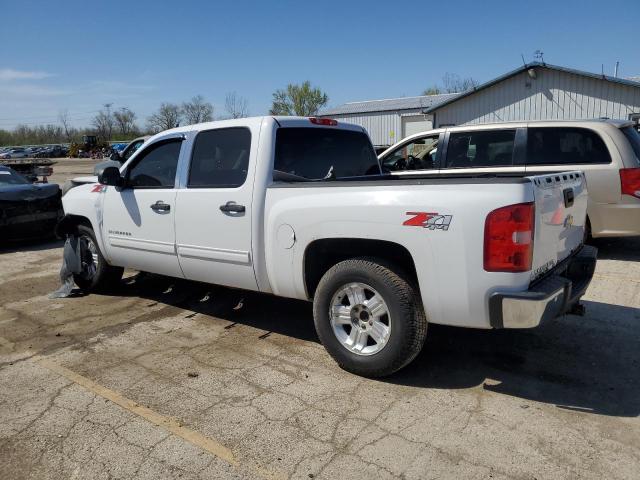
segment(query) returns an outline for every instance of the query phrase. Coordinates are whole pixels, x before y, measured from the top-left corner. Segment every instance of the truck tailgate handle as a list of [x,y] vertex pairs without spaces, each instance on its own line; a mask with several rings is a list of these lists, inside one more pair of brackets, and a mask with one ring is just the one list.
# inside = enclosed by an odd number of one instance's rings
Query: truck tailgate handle
[[245,212],[245,206],[243,205],[238,204],[232,201],[230,201],[225,204],[219,207],[222,212],[242,213]]
[[150,206],[151,209],[157,212],[165,212],[170,211],[170,205],[165,203],[160,200],[157,201],[157,202],[151,205]]
[[563,190],[564,204],[566,208],[573,206],[574,202],[574,192],[572,188],[567,188]]

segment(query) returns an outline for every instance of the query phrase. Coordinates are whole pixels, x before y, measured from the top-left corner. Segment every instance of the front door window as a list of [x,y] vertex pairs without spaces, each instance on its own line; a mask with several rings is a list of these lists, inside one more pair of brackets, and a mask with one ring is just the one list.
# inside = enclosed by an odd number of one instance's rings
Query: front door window
[[439,138],[436,134],[435,136],[422,137],[400,146],[395,150],[383,158],[382,163],[383,169],[388,172],[419,170],[431,170],[436,168],[436,156]]

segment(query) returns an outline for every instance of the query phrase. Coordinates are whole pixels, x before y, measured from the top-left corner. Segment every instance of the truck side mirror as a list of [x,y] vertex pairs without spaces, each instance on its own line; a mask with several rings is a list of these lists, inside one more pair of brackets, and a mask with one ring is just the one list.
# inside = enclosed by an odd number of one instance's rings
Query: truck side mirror
[[118,187],[124,185],[124,180],[122,177],[118,168],[114,166],[109,166],[105,168],[105,169],[98,173],[98,180],[100,184],[114,186]]

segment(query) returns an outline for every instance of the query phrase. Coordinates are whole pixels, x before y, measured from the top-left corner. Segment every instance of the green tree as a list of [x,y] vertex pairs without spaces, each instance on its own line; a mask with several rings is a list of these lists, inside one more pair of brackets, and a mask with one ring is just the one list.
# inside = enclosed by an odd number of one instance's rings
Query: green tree
[[275,115],[285,115],[312,116],[317,114],[319,110],[327,104],[328,100],[328,96],[318,88],[312,88],[310,81],[304,81],[301,85],[289,84],[285,90],[277,90],[273,95],[273,101],[270,114]]

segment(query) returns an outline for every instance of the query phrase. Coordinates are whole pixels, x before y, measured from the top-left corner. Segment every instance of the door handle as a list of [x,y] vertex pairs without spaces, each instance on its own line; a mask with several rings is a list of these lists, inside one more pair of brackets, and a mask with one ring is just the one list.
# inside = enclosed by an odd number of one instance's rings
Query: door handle
[[242,213],[245,212],[245,206],[243,205],[238,204],[232,201],[230,201],[225,204],[219,207],[222,212]]
[[164,201],[158,200],[157,202],[151,205],[150,206],[151,209],[157,212],[165,212],[170,211],[170,205],[163,202]]

